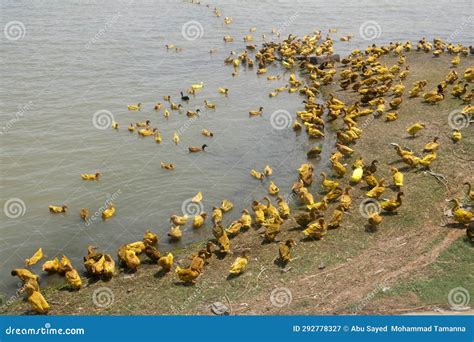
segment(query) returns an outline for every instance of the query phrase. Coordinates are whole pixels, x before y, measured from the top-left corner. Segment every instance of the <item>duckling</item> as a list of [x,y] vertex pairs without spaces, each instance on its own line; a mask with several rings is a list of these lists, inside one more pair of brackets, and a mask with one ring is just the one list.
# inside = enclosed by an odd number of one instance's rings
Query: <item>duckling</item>
[[394,184],[399,188],[403,186],[404,180],[404,176],[397,168],[393,167],[391,167],[390,171],[391,169]]
[[279,191],[279,188],[275,185],[273,181],[271,181],[268,187],[268,193],[271,195],[277,195]]
[[339,201],[339,205],[343,210],[348,211],[350,208],[352,203],[352,199],[349,193],[352,188],[349,186],[345,188],[344,191],[341,196]]
[[249,111],[249,116],[261,116],[263,113],[263,107],[260,107],[259,110],[255,110]]
[[203,129],[201,132],[202,135],[208,137],[213,137],[214,135],[214,133],[206,129]]
[[464,224],[468,224],[473,218],[473,213],[467,210],[463,209],[460,205],[460,201],[457,199],[453,199],[449,202],[454,203],[453,211],[452,209],[454,220],[460,223]]
[[137,122],[135,123],[136,127],[140,128],[143,127],[148,127],[150,124],[151,123],[150,120],[147,120],[143,122]]
[[459,129],[453,129],[452,135],[451,137],[454,143],[455,143],[459,142],[462,138],[462,135]]
[[439,138],[438,137],[434,137],[433,141],[428,143],[424,146],[423,152],[432,152],[436,151],[439,147],[439,143],[438,142]]
[[280,213],[280,217],[284,219],[288,219],[290,214],[290,209],[287,202],[282,196],[278,196],[276,201],[277,201],[279,213]]
[[272,168],[268,165],[266,165],[263,170],[263,172],[266,177],[271,176],[273,172]]
[[317,239],[323,239],[327,232],[327,228],[325,224],[325,221],[323,217],[322,217],[317,220],[310,223],[308,225],[304,231],[303,229],[303,233],[305,237],[307,237]]
[[233,262],[229,271],[230,274],[237,275],[242,274],[246,267],[247,267],[248,261],[248,251],[243,251],[239,257],[238,256],[234,262]]
[[185,283],[190,284],[194,284],[196,283],[196,279],[199,277],[200,273],[191,269],[192,268],[182,268],[178,265],[175,270],[175,272],[180,280]]
[[201,82],[197,84],[192,84],[191,87],[196,90],[202,89],[204,86],[204,82]]
[[175,165],[171,163],[160,162],[161,169],[162,168],[168,170],[173,170],[175,169]]
[[216,225],[222,221],[223,213],[223,211],[219,208],[214,206],[213,211],[211,216],[213,224]]
[[128,110],[131,111],[140,111],[141,109],[141,105],[143,104],[140,103],[136,104],[128,105]]
[[215,109],[216,107],[216,105],[207,101],[208,100],[204,100],[205,106],[210,109]]
[[155,132],[155,137],[154,135],[155,142],[159,144],[160,143],[162,142],[162,138],[160,132]]
[[322,180],[321,184],[322,186],[327,192],[339,186],[339,184],[337,181],[333,181],[327,178],[327,177],[326,173],[322,172],[320,174],[323,179]]
[[474,201],[474,190],[472,190],[471,184],[470,182],[467,182],[463,183],[463,185],[467,185],[466,197],[469,198],[470,201]]
[[101,175],[101,173],[99,172],[94,173],[96,174],[81,174],[81,178],[84,180],[98,180]]
[[39,262],[43,257],[43,253],[42,248],[39,248],[30,258],[26,259],[25,260],[25,265],[28,266],[32,266]]
[[158,261],[158,265],[162,267],[162,270],[166,271],[170,271],[173,263],[174,257],[172,253],[170,251],[166,256],[162,256]]
[[35,282],[38,282],[39,278],[39,276],[26,269],[14,269],[11,271],[11,275],[13,276],[17,276],[23,283],[26,283],[31,280]]
[[218,87],[218,91],[219,93],[227,96],[229,91],[229,89],[228,88],[224,88],[220,87],[219,89]]
[[337,142],[336,147],[340,153],[341,152],[344,156],[350,156],[354,151],[353,149],[349,147],[339,143],[338,144]]
[[378,198],[382,195],[385,190],[385,186],[384,185],[385,180],[383,177],[378,183],[376,186],[366,193],[367,196],[371,198]]
[[418,122],[410,126],[406,129],[407,133],[412,137],[416,137],[414,136],[420,131],[426,127],[424,123],[422,123]]
[[143,241],[145,244],[146,245],[156,245],[158,242],[158,238],[157,234],[149,230],[147,230],[144,235]]
[[44,297],[39,290],[40,289],[36,289],[34,285],[28,283],[25,285],[25,289],[27,293],[28,302],[29,302],[32,308],[32,310],[40,314],[44,314],[48,313],[50,307],[48,303]]
[[129,132],[133,132],[135,131],[135,127],[133,123],[130,123],[129,127],[128,125],[128,130]]
[[363,169],[362,167],[358,167],[354,169],[351,178],[351,182],[354,184],[358,184],[362,179],[363,173]]
[[165,109],[163,113],[163,117],[164,115],[165,119],[168,119],[170,115],[170,111],[169,113],[168,109]]
[[119,128],[119,124],[117,122],[113,121],[111,125],[112,130],[113,129],[117,129],[116,130]]
[[224,213],[230,211],[233,207],[234,206],[233,203],[226,199],[224,199],[221,203],[220,208]]
[[292,257],[291,253],[291,249],[298,244],[296,242],[294,239],[289,239],[285,241],[287,242],[281,242],[279,245],[279,256],[278,260],[282,265],[286,265],[287,263],[291,261],[291,257]]
[[196,229],[202,227],[204,224],[205,220],[207,217],[207,213],[203,212],[193,217],[192,227]]
[[206,263],[206,261],[205,250],[203,251],[199,251],[197,255],[193,256],[191,263],[189,268],[192,270],[197,272],[202,273],[203,270]]
[[67,205],[57,206],[53,205],[49,205],[48,207],[50,212],[53,213],[66,213],[66,212],[69,207]]
[[154,109],[154,110],[158,110],[157,111],[161,109],[162,105],[159,101],[158,103],[155,104]]
[[102,214],[102,218],[105,220],[111,218],[115,213],[116,209],[112,203],[109,203],[108,206],[108,208],[103,211]]
[[82,281],[76,269],[73,268],[71,269],[65,273],[65,277],[71,288],[75,290],[79,290],[82,286]]
[[344,213],[344,209],[343,207],[339,205],[339,206],[335,208],[332,214],[330,221],[327,226],[328,229],[335,229],[339,227],[343,217]]
[[173,134],[172,140],[175,144],[176,145],[178,144],[180,140],[179,136],[175,131]]
[[387,122],[391,122],[397,120],[399,116],[398,112],[391,112],[386,114],[385,118]]
[[265,178],[265,174],[263,173],[261,173],[253,169],[250,171],[250,175],[255,178],[259,180],[263,180]]
[[48,260],[44,262],[42,266],[42,270],[49,273],[57,273],[59,270],[59,260],[57,257],[52,260]]
[[188,110],[186,113],[186,114],[188,117],[192,117],[199,116],[200,114],[200,109],[198,109],[195,111]]
[[188,149],[190,153],[203,152],[206,150],[204,149],[208,146],[205,144],[204,144],[200,147],[192,146],[188,147]]
[[454,57],[451,61],[452,68],[453,67],[457,67],[459,65],[460,61],[460,56],[458,53],[458,55]]
[[242,222],[241,224],[240,220],[234,220],[230,225],[225,231],[230,237],[236,236],[239,232],[240,233],[242,226]]
[[368,221],[369,225],[374,229],[383,221],[383,216],[375,212],[369,216]]
[[402,98],[400,97],[396,97],[398,98],[395,98],[391,101],[389,103],[390,106],[393,110],[398,109],[402,102]]
[[180,111],[182,107],[182,105],[181,104],[177,104],[173,102],[170,102],[170,106],[171,110],[176,110]]
[[278,222],[272,223],[268,222],[264,222],[263,225],[265,229],[263,236],[266,242],[271,242],[275,241],[276,237],[281,231],[281,224]]
[[380,202],[380,204],[382,209],[389,212],[393,212],[397,210],[402,204],[402,200],[401,197],[405,194],[402,192],[398,192],[396,199],[385,200]]
[[313,146],[306,154],[308,159],[317,157],[318,156],[321,154],[322,150],[320,146]]
[[169,233],[168,231],[168,235],[170,239],[170,240],[175,241],[180,240],[182,237],[182,232],[179,225],[171,227]]
[[172,215],[170,218],[170,222],[171,222],[176,225],[185,225],[187,223],[188,217],[187,215],[181,216],[176,215]]

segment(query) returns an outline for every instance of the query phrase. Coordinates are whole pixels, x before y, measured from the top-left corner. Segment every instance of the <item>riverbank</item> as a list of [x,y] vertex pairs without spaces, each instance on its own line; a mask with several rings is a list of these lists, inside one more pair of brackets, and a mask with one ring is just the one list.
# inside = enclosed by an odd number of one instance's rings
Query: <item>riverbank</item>
[[[451,128],[448,122],[449,113],[463,107],[462,102],[447,95],[445,100],[436,105],[423,104],[420,98],[408,99],[408,90],[413,82],[424,79],[428,82],[426,91],[432,90],[452,69],[450,65],[451,55],[444,54],[437,58],[422,52],[409,52],[405,64],[410,66],[410,74],[403,83],[407,87],[399,113],[399,119],[393,122],[385,122],[384,118],[362,117],[359,122],[363,132],[357,143],[355,156],[344,160],[349,167],[359,155],[366,161],[379,160],[378,176],[390,179],[390,166],[399,167],[405,173],[404,202],[397,215],[386,216],[376,232],[368,232],[365,228],[367,221],[359,212],[359,205],[365,196],[359,185],[351,193],[353,202],[352,209],[344,218],[339,229],[329,231],[322,241],[299,242],[293,251],[293,261],[284,269],[274,264],[278,251],[278,244],[263,244],[256,228],[235,237],[231,242],[233,252],[248,248],[252,251],[247,269],[240,277],[227,279],[228,270],[236,255],[230,254],[221,260],[213,256],[194,287],[181,285],[173,271],[162,276],[155,265],[143,264],[133,276],[120,271],[110,282],[88,281],[82,290],[70,293],[64,286],[42,290],[51,307],[50,314],[127,314],[136,315],[151,314],[212,314],[210,304],[217,302],[223,303],[231,314],[288,314],[401,313],[431,308],[415,295],[386,298],[379,296],[409,279],[420,277],[431,278],[435,272],[429,266],[456,241],[460,241],[459,256],[472,254],[472,247],[465,239],[465,230],[455,225],[444,225],[443,209],[446,205],[445,199],[462,196],[464,181],[473,181],[474,134],[472,124],[463,130],[463,139],[456,145],[450,140]],[[437,159],[431,164],[431,170],[446,177],[448,183],[442,184],[431,174],[404,169],[390,143],[397,143],[419,152],[435,135],[439,137],[440,146]],[[340,90],[338,83],[342,64],[336,64],[338,72],[333,83],[322,88],[323,96],[331,93],[348,104],[356,100],[353,92]],[[300,240],[301,230],[292,217],[283,224],[278,240],[283,241],[290,238]],[[203,244],[193,244],[180,251],[175,251],[177,264],[186,265],[190,262],[188,257]],[[20,299],[3,309],[2,314],[22,314],[29,311],[29,305]],[[406,127],[418,121],[426,122],[427,126],[416,139],[407,139]],[[467,67],[473,65],[473,56],[462,58],[456,70],[460,76]],[[380,62],[389,65],[397,64],[398,56],[382,56]],[[437,306],[448,308],[447,294],[441,294]],[[452,286],[463,287],[474,295],[473,281]],[[455,271],[461,274],[469,274],[469,263],[461,262],[462,268]],[[392,198],[396,193],[389,188],[383,197]],[[98,293],[111,299],[104,304],[99,300]],[[316,195],[320,188],[316,181],[311,190]],[[449,274],[454,280],[462,279]],[[338,122],[333,129],[340,127]]]

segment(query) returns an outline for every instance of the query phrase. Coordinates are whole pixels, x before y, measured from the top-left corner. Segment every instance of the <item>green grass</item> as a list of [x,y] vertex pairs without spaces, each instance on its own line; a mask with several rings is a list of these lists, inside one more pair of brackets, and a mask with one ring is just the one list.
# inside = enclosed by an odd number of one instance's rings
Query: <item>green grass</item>
[[415,293],[422,305],[449,305],[448,300],[448,295],[451,290],[458,287],[462,287],[468,291],[470,295],[470,300],[469,305],[474,305],[474,274],[472,271],[472,265],[474,265],[474,246],[467,241],[464,236],[455,241],[449,248],[445,250],[433,264],[429,266],[429,277],[424,277],[412,280],[404,281],[398,283],[388,291],[384,293],[379,293],[381,297],[388,296],[403,297],[410,293]]

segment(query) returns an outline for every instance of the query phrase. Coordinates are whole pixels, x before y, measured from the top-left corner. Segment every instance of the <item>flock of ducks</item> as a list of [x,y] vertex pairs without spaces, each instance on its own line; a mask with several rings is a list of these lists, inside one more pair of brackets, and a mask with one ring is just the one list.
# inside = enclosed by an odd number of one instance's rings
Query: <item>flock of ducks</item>
[[[391,43],[385,46],[373,45],[364,50],[354,50],[348,57],[341,60],[341,71],[336,70],[335,62],[328,59],[320,65],[311,64],[308,55],[329,56],[333,54],[333,41],[329,35],[323,38],[320,30],[301,38],[291,35],[280,42],[265,42],[259,50],[253,45],[247,45],[241,54],[231,53],[224,63],[232,65],[234,77],[242,66],[249,68],[257,67],[256,75],[264,75],[271,64],[278,64],[291,71],[288,83],[269,93],[272,98],[282,91],[297,93],[304,97],[304,110],[298,111],[292,126],[295,131],[305,130],[310,140],[325,139],[325,124],[337,122],[342,126],[336,132],[336,143],[330,156],[331,174],[320,172],[318,180],[312,163],[303,163],[297,171],[297,180],[291,188],[306,211],[293,216],[300,228],[301,240],[317,241],[323,239],[329,231],[340,227],[347,212],[351,210],[353,202],[351,191],[365,182],[365,196],[379,203],[382,212],[370,212],[367,218],[368,227],[375,230],[384,220],[384,213],[396,213],[403,204],[404,186],[404,173],[394,167],[390,167],[391,181],[379,176],[379,162],[375,159],[369,162],[358,156],[349,168],[345,160],[357,155],[356,144],[363,132],[358,120],[368,115],[383,116],[388,123],[397,120],[407,86],[404,82],[410,72],[406,54],[413,50],[431,52],[435,58],[447,53],[452,55],[452,70],[431,91],[423,92],[428,83],[425,79],[414,82],[408,91],[409,97],[421,97],[426,104],[435,105],[444,100],[448,93],[464,103],[462,113],[469,117],[473,116],[474,108],[471,104],[474,90],[470,85],[474,80],[474,67],[469,67],[459,76],[457,69],[461,59],[470,53],[469,48],[435,39],[432,43],[423,38],[414,46],[410,43]],[[232,250],[232,240],[235,236],[256,231],[265,244],[278,244],[277,264],[284,268],[292,259],[292,249],[297,243],[296,239],[278,240],[284,222],[291,217],[291,210],[286,199],[280,195],[280,189],[271,179],[274,170],[268,164],[261,171],[251,169],[250,176],[261,182],[269,179],[267,196],[251,202],[249,208],[242,211],[239,219],[225,225],[225,215],[235,207],[231,201],[224,200],[212,209],[211,215],[201,212],[193,217],[174,215],[170,217],[171,227],[167,235],[170,241],[180,240],[183,234],[181,228],[190,221],[193,229],[200,229],[210,220],[213,236],[201,249],[189,256],[186,266],[176,265],[174,271],[179,280],[186,284],[195,284],[214,255],[225,256],[234,252],[240,255],[229,265],[229,277],[235,277],[244,272],[249,262],[250,249]],[[173,252],[162,253],[158,248],[159,239],[156,233],[146,230],[143,239],[120,246],[117,252],[119,266],[130,272],[136,272],[145,256],[156,264],[163,276],[172,270],[175,263]],[[20,278],[24,285],[22,289],[35,312],[46,314],[50,308],[42,294],[38,283],[39,277],[28,269],[44,258],[41,247],[33,256],[25,260],[26,268],[14,269],[11,274]],[[433,137],[420,153],[393,143],[394,158],[399,158],[410,169],[429,169],[432,162],[436,160],[440,144],[438,137]],[[83,260],[87,276],[109,279],[117,272],[113,255],[98,251],[97,247],[90,245]],[[61,259],[55,258],[43,263],[42,270],[50,274],[55,273],[63,276],[72,290],[79,290],[83,285],[81,278],[69,259],[64,254]],[[324,104],[317,102],[317,96],[323,86],[333,84],[336,73],[340,75],[339,87],[344,90],[351,90],[359,99],[353,103],[347,103],[331,94]],[[473,220],[473,212],[466,208],[465,202],[474,202],[474,194],[469,183],[464,184],[469,187],[463,199],[451,199],[453,206],[453,220],[467,226]],[[142,137],[153,136],[158,144],[162,141],[160,131],[148,120],[129,124],[128,131],[137,132]],[[169,109],[158,103],[153,106],[156,111],[162,110],[166,119],[172,111],[183,111],[183,105],[174,102],[169,95],[162,97],[169,105]],[[406,128],[407,135],[415,140],[429,123],[417,122]],[[103,175],[99,172],[80,175],[84,181],[98,181]],[[49,205],[50,212],[54,214],[66,213],[68,205]],[[388,66],[380,61],[384,55],[398,56],[397,64]],[[102,213],[103,220],[115,216],[115,206],[111,203]],[[203,82],[189,86],[188,95],[196,96],[204,86]],[[314,146],[307,153],[308,159],[317,158],[322,152],[321,146]],[[207,144],[197,147],[192,145],[188,149],[190,153],[205,152]],[[310,188],[316,180],[321,189],[319,200]],[[454,143],[462,139],[461,132],[455,129],[451,135]],[[263,116],[263,107],[249,111],[249,116]],[[128,105],[129,111],[141,111],[142,103]],[[79,212],[82,219],[87,220],[90,212],[83,207]],[[174,170],[173,163],[161,162],[162,169]],[[200,192],[191,199],[195,203],[200,203],[204,195]],[[188,117],[199,116],[198,110],[185,112]],[[218,93],[228,96],[229,88],[219,88]],[[388,189],[396,190],[390,198],[383,198]],[[266,77],[270,81],[282,80],[282,75]],[[215,109],[216,105],[204,100],[205,108]],[[189,96],[181,92],[181,102],[189,102]],[[202,136],[213,137],[213,132],[203,129]],[[179,145],[179,134],[174,133],[171,140]],[[468,237],[474,241],[474,232],[468,227]],[[245,43],[252,41],[252,34],[243,37]],[[230,25],[233,18],[226,17],[223,24]],[[215,7],[213,14],[220,18],[221,11]],[[295,68],[305,77],[301,79],[296,77]],[[340,41],[348,41],[353,36],[343,36]],[[112,128],[119,130],[119,124],[113,121]],[[229,36],[225,36],[225,43],[234,39]],[[167,49],[174,48],[174,44],[168,44]]]

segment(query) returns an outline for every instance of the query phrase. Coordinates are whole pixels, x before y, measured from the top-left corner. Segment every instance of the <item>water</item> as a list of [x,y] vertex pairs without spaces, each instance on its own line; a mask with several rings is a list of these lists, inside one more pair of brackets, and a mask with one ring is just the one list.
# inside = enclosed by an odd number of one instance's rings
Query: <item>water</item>
[[[290,74],[277,67],[270,67],[269,74],[284,74],[284,81],[270,82],[242,68],[237,78],[231,78],[231,68],[222,64],[230,50],[242,51],[242,38],[253,27],[257,27],[256,43],[261,43],[263,32],[270,38],[272,27],[280,30],[283,37],[291,33],[302,35],[318,29],[338,28],[338,35],[355,34],[351,43],[336,42],[336,52],[343,53],[369,44],[359,36],[359,26],[370,19],[380,26],[375,43],[438,37],[469,44],[472,40],[472,1],[420,1],[415,5],[408,1],[338,2],[337,9],[332,1],[229,1],[217,5],[222,11],[222,18],[214,17],[210,8],[179,1],[13,1],[1,0],[0,24],[3,28],[13,20],[21,23],[18,40],[8,40],[6,33],[0,37],[2,86],[0,96],[2,206],[10,199],[19,199],[24,203],[18,218],[1,217],[0,264],[0,291],[13,293],[17,281],[9,275],[9,270],[22,264],[40,245],[49,259],[65,252],[79,268],[88,244],[93,244],[113,254],[120,244],[140,239],[146,228],[160,233],[163,249],[169,249],[165,238],[170,214],[181,214],[182,203],[200,191],[204,193],[203,208],[208,212],[225,197],[232,200],[236,207],[225,219],[230,222],[255,198],[261,198],[266,192],[267,183],[261,184],[248,175],[250,169],[270,164],[274,169],[273,179],[285,195],[295,178],[295,170],[305,159],[304,151],[314,144],[291,130],[275,130],[270,123],[270,114],[281,109],[294,113],[301,108],[301,96],[284,93],[270,100],[266,95],[275,87],[283,85]],[[206,99],[217,104],[217,111],[209,110],[199,119],[190,123],[185,115],[172,112],[169,121],[151,109],[155,101],[163,102],[162,95],[172,95],[178,103],[179,91],[201,81],[205,81],[205,88],[184,108],[195,109]],[[85,227],[77,212],[84,206],[94,214],[110,196],[114,199],[118,214],[108,222],[97,220]],[[160,128],[164,142],[158,146],[151,137],[141,139],[125,130],[128,123],[148,119]],[[101,110],[109,111],[121,126],[119,131],[96,129],[93,124],[93,114]],[[201,38],[193,41],[184,40],[182,26],[191,20],[199,21],[203,29]],[[183,240],[177,246],[205,238],[210,234],[209,227],[196,231],[185,227]],[[67,215],[50,215],[47,205],[67,203],[71,209]],[[99,182],[83,182],[78,174],[97,170],[104,174]],[[209,144],[208,153],[195,155],[187,153],[187,145]],[[263,117],[249,119],[247,112],[262,106],[266,109]],[[125,105],[139,102],[145,104],[142,112],[129,112]],[[170,172],[160,169],[160,161],[176,163],[176,171]],[[183,131],[178,147],[171,143],[172,132]],[[215,91],[220,86],[230,87],[230,96],[226,98]],[[199,135],[202,127],[215,131],[214,139]],[[170,42],[184,50],[178,53],[163,48]],[[224,44],[221,38],[228,33],[236,38],[234,43]],[[222,24],[224,15],[233,17],[234,23],[228,26]],[[217,48],[218,52],[209,55],[210,48]],[[11,31],[9,37],[18,38]]]

